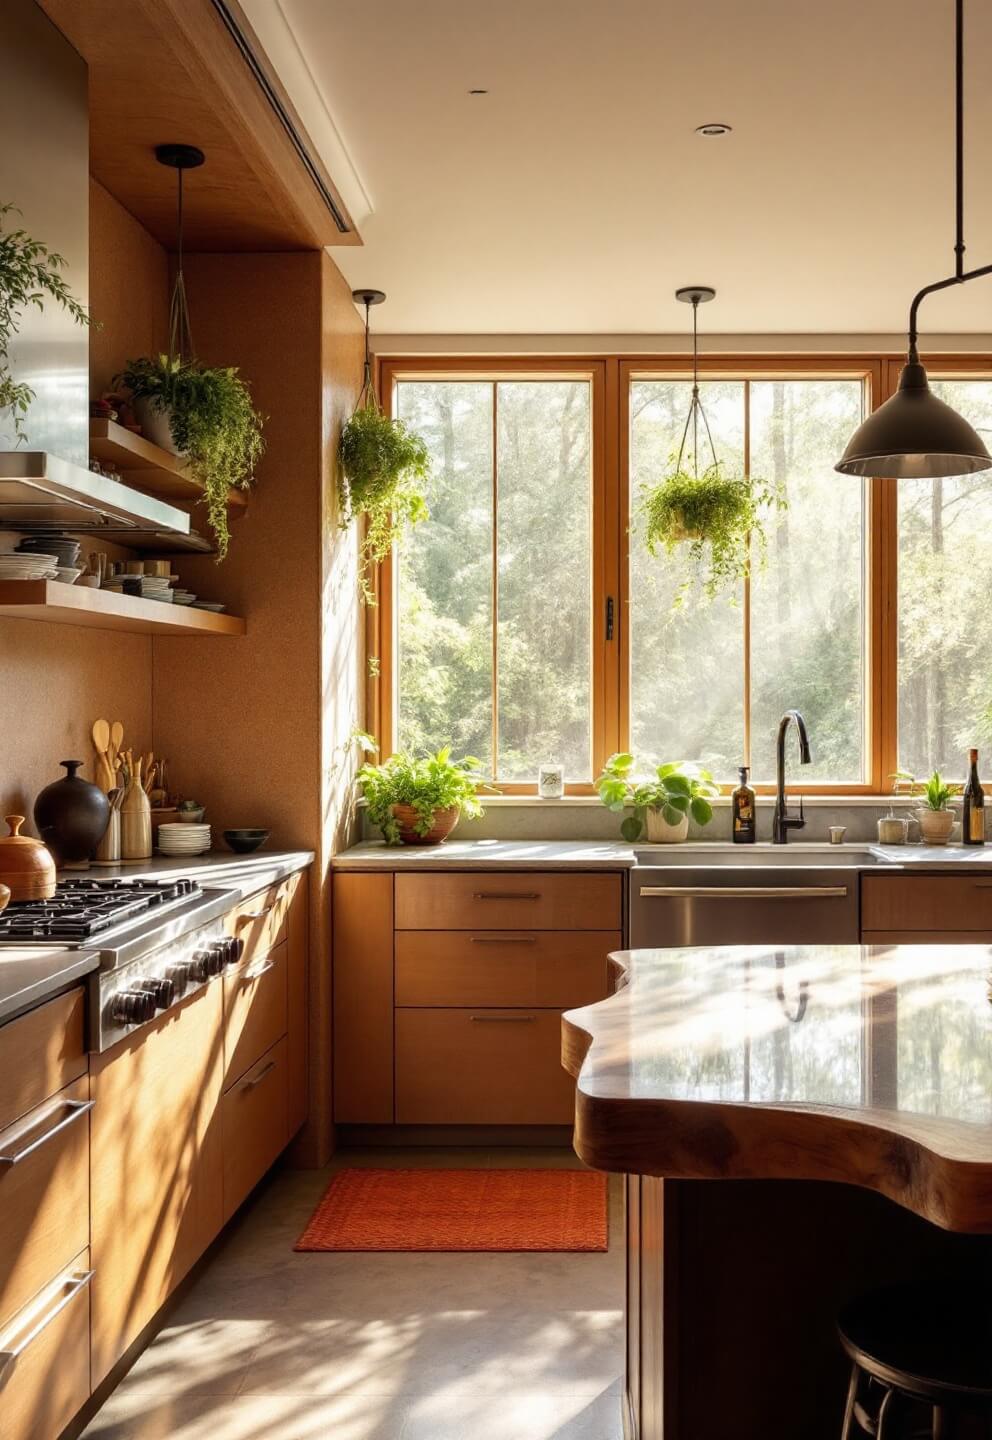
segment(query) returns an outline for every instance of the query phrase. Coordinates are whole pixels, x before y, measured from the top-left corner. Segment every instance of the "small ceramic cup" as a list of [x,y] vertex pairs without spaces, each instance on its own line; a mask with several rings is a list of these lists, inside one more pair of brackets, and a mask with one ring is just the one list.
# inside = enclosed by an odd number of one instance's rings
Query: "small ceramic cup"
[[847,826],[830,826],[829,831],[830,845],[841,845],[844,841]]
[[562,798],[564,793],[564,767],[559,764],[548,764],[539,766],[538,781],[538,793],[541,798]]

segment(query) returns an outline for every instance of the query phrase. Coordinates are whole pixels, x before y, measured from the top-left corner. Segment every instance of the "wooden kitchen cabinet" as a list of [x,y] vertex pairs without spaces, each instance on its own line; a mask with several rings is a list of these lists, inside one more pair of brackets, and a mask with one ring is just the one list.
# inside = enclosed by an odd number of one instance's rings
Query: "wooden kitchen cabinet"
[[607,872],[471,871],[424,872],[405,869],[401,872],[337,872],[334,878],[334,983],[335,1121],[343,1125],[564,1125],[572,1122],[575,1088],[560,1063],[560,1011],[592,1003],[609,993],[607,955],[622,946],[622,876]]
[[287,934],[287,1051],[288,1133],[290,1138],[298,1132],[307,1120],[309,1111],[309,884],[307,871],[296,876],[297,883],[289,910]]
[[223,1153],[220,1110],[223,1070],[223,985],[216,981],[106,1052],[92,1058],[91,1167],[92,1229],[92,1381],[97,1386],[215,1237],[223,1222]]
[[980,941],[992,938],[992,866],[988,875],[976,865],[971,874],[932,874],[863,875],[861,883],[861,921],[862,937],[866,943],[917,936],[923,942],[947,936]]
[[0,1130],[86,1073],[88,1060],[84,1037],[85,1001],[83,987],[78,987],[3,1025],[0,1031]]
[[248,958],[224,974],[224,1012],[225,1090],[235,1081],[287,1032],[287,992],[288,946],[285,940],[268,955]]
[[0,1324],[0,1351],[15,1354],[0,1376],[0,1432],[5,1440],[55,1440],[86,1402],[90,1394],[90,1308],[92,1273],[89,1252],[85,1249],[6,1324]]
[[223,1217],[226,1222],[277,1158],[288,1141],[288,1084],[287,1043],[284,1037],[233,1084],[223,1097]]

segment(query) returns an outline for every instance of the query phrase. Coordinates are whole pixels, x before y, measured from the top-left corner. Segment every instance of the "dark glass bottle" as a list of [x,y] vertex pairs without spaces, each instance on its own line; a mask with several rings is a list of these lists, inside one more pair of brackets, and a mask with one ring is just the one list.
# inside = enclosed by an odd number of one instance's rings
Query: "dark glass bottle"
[[732,838],[735,843],[755,843],[756,836],[755,792],[748,784],[748,766],[739,767],[740,784],[732,793]]
[[978,749],[970,749],[969,754],[969,773],[963,796],[962,842],[966,845],[980,846],[985,843],[984,793],[978,773]]

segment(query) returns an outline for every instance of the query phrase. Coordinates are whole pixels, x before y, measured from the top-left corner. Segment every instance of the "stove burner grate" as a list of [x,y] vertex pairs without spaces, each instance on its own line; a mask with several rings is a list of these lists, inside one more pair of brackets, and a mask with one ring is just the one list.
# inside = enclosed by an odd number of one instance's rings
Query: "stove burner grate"
[[197,896],[201,893],[199,885],[191,879],[163,881],[109,878],[98,879],[75,878],[60,881],[52,899],[12,903],[0,913],[0,943],[42,939],[67,940],[84,940],[137,918],[157,907]]

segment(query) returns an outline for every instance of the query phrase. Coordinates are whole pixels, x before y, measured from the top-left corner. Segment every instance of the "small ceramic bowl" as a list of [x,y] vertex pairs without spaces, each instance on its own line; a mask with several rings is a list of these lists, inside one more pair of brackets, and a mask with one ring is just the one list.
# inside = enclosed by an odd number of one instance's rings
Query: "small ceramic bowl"
[[262,846],[271,834],[268,829],[253,828],[224,830],[223,834],[224,840],[232,851],[245,854],[253,852]]
[[183,804],[178,809],[178,814],[177,818],[182,822],[196,824],[202,822],[205,812],[205,807],[201,806],[190,806]]

